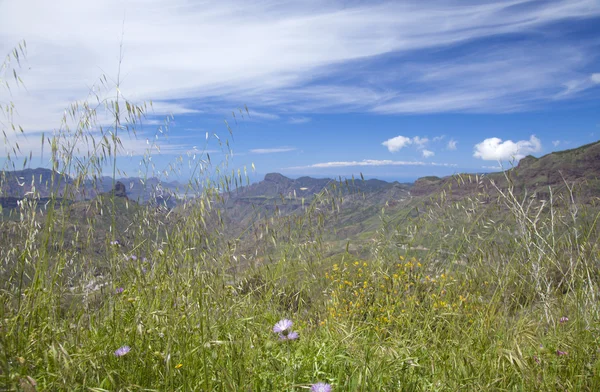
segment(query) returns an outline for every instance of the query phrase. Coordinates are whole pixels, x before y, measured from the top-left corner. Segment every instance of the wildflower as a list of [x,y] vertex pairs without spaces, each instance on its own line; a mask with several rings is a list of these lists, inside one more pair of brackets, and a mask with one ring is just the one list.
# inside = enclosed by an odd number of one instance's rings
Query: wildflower
[[562,325],[563,324],[569,321],[569,318],[567,317],[561,317],[559,321]]
[[117,240],[113,240],[115,241],[110,241],[110,245],[113,246],[115,246],[120,247],[121,245],[119,241]]
[[175,369],[179,369],[182,368],[183,364],[182,363],[178,363],[175,367]]
[[137,256],[135,255],[131,255],[130,257],[129,255],[129,260],[135,261],[137,260]]
[[559,356],[564,356],[568,355],[568,352],[557,350],[556,353]]
[[541,362],[540,359],[536,356],[533,356],[534,361],[538,364],[542,363]]
[[313,384],[311,387],[311,392],[330,392],[332,391],[332,387],[330,384],[319,382],[320,383]]
[[297,332],[293,331],[291,332],[290,332],[286,335],[285,335],[281,333],[279,335],[280,340],[296,340],[299,336],[299,334]]
[[115,290],[116,294],[119,294],[124,292],[124,288],[122,287],[120,287]]
[[290,332],[290,328],[292,327],[293,323],[291,320],[287,319],[283,319],[278,322],[277,322],[273,328],[273,332],[286,335]]
[[116,357],[120,357],[125,355],[130,352],[131,348],[130,347],[126,345],[121,347],[114,352],[114,354]]
[[298,333],[290,330],[293,324],[292,320],[287,319],[283,319],[277,322],[273,328],[273,332],[278,333],[280,340],[294,340],[299,337]]

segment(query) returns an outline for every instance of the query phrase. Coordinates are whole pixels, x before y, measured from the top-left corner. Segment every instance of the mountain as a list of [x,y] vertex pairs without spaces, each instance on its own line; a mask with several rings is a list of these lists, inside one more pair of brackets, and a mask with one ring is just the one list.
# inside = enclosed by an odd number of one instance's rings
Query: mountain
[[[0,198],[3,208],[7,210],[17,207],[17,203],[31,191],[33,182],[41,197],[37,206],[44,206],[53,188],[58,190],[61,221],[68,223],[63,244],[102,253],[109,239],[118,238],[124,245],[124,249],[133,242],[132,227],[145,227],[150,233],[158,227],[164,237],[173,229],[188,230],[177,226],[182,217],[193,214],[195,219],[204,223],[206,232],[235,247],[242,254],[272,255],[278,241],[300,247],[319,242],[326,250],[324,254],[332,255],[344,250],[360,255],[370,249],[370,244],[391,232],[381,228],[392,228],[395,246],[430,247],[437,245],[426,241],[444,241],[448,230],[468,228],[473,224],[468,214],[476,210],[485,212],[476,218],[502,224],[509,218],[506,204],[496,202],[497,196],[509,188],[517,195],[526,193],[539,206],[552,197],[569,202],[572,189],[577,203],[592,203],[600,194],[600,143],[593,143],[575,149],[552,153],[539,158],[529,156],[522,159],[518,165],[503,172],[487,174],[459,174],[441,178],[432,176],[420,178],[413,184],[377,180],[300,178],[292,179],[278,173],[268,173],[262,181],[226,192],[207,194],[204,198],[182,199],[176,197],[183,187],[176,183],[165,183],[157,179],[123,178],[116,181],[108,177],[79,180],[42,168],[0,173],[0,184],[4,197]],[[416,237],[399,231],[412,227],[426,227],[429,235]],[[180,202],[168,212],[161,208],[147,208],[157,205],[164,205],[174,199]],[[74,189],[80,183],[80,191],[65,195],[68,188]],[[78,235],[94,231],[94,236]],[[441,224],[444,219],[452,225]]]
[[260,197],[265,198],[280,197],[287,198],[301,198],[311,197],[333,185],[337,185],[341,190],[348,193],[357,192],[370,192],[383,191],[395,188],[407,189],[411,184],[401,184],[397,182],[388,182],[376,179],[365,180],[351,179],[340,179],[302,177],[294,180],[277,173],[269,173],[265,175],[264,180],[236,190],[230,193],[234,199]]
[[[485,217],[499,224],[508,218],[507,205],[497,202],[499,194],[509,190],[521,201],[525,195],[539,200],[536,205],[543,206],[552,194],[554,204],[561,200],[569,204],[571,191],[576,202],[594,205],[600,195],[600,141],[570,150],[556,152],[537,158],[530,156],[523,158],[518,165],[501,172],[485,174],[458,174],[441,178],[433,176],[422,177],[413,184],[403,184],[378,180],[318,179],[303,177],[294,180],[277,173],[270,173],[261,181],[225,194],[223,204],[219,206],[226,227],[225,231],[230,238],[238,238],[250,250],[267,248],[292,225],[304,219],[302,224],[307,230],[305,241],[310,241],[311,226],[316,227],[314,219],[320,219],[322,240],[329,245],[332,252],[339,252],[349,241],[351,250],[359,253],[377,238],[382,227],[406,227],[417,224],[421,216],[428,221],[428,230],[433,234],[427,238],[442,240],[446,227],[436,225],[435,216],[440,213],[457,227],[468,227],[473,223],[465,219],[464,212],[481,208]],[[397,238],[398,246],[425,247],[435,245],[423,242],[422,238]],[[436,214],[427,214],[431,208],[438,209]],[[312,218],[303,218],[307,213],[313,214]],[[272,237],[262,236],[269,231]]]
[[555,152],[536,158],[530,155],[520,160],[517,166],[508,169],[503,172],[482,175],[470,174],[460,174],[441,178],[431,176],[418,179],[411,190],[411,194],[415,196],[428,196],[449,189],[453,198],[458,199],[471,195],[475,192],[484,190],[491,195],[497,194],[496,186],[500,189],[506,189],[511,185],[516,194],[526,191],[530,194],[535,194],[542,198],[549,198],[551,189],[556,195],[568,190],[567,185],[577,190],[583,202],[599,196],[600,192],[600,141],[576,148]]
[[290,227],[301,225],[303,234],[297,240],[303,243],[313,241],[320,230],[321,239],[330,245],[333,253],[338,251],[348,239],[356,239],[352,246],[357,247],[361,243],[371,241],[374,232],[381,227],[381,216],[382,208],[395,215],[404,216],[409,215],[411,207],[410,184],[377,180],[321,179],[306,177],[291,179],[278,173],[269,173],[259,182],[222,194],[222,202],[217,205],[225,237],[236,239],[240,251],[253,253],[258,249],[263,249],[265,254],[269,254],[269,250],[278,239],[290,235]]
[[34,187],[39,193],[40,197],[49,197],[54,190],[57,189],[57,196],[62,198],[66,185],[73,185],[73,179],[68,176],[64,176],[52,170],[40,168],[34,169],[27,169],[15,171],[8,171],[0,172],[0,186],[1,196],[6,197],[12,197],[21,198],[33,191]]
[[[75,179],[68,175],[59,173],[49,169],[41,168],[0,172],[0,203],[3,208],[14,208],[17,201],[33,193],[34,188],[41,200],[47,200],[53,196],[59,199],[66,199],[73,201],[90,200],[102,193],[110,192],[113,187],[113,178],[107,176],[79,179]],[[146,179],[135,177],[114,179],[114,183],[123,183],[129,199],[143,203],[149,203],[172,208],[178,203],[179,196],[185,187],[176,181],[166,182],[154,177]]]

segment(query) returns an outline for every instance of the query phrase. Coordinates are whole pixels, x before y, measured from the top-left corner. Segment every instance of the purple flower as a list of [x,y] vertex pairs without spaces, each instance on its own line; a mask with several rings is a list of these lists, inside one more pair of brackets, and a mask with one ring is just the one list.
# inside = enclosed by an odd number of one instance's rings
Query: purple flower
[[286,335],[285,335],[282,333],[279,334],[279,338],[282,340],[296,340],[299,336],[300,335],[296,332],[290,332]]
[[121,246],[120,242],[117,240],[113,240],[115,241],[111,241],[110,244],[112,246]]
[[534,354],[533,358],[534,360],[537,364],[541,364],[541,360],[536,356]]
[[137,260],[137,256],[136,255],[133,255],[129,256],[129,259],[133,261],[136,261]]
[[114,354],[116,357],[120,357],[125,355],[130,352],[131,348],[129,346],[125,345],[117,349],[114,353]]
[[311,392],[330,392],[332,391],[332,387],[330,384],[319,382],[320,383],[313,384],[311,387]]
[[567,317],[561,317],[559,321],[562,325],[563,324],[569,321],[569,318]]
[[287,336],[288,335],[293,324],[292,320],[287,319],[283,319],[278,322],[277,322],[273,328],[273,332]]
[[122,287],[120,287],[115,290],[116,294],[119,294],[124,292],[124,288]]
[[557,350],[556,353],[559,356],[564,356],[568,355],[568,352]]

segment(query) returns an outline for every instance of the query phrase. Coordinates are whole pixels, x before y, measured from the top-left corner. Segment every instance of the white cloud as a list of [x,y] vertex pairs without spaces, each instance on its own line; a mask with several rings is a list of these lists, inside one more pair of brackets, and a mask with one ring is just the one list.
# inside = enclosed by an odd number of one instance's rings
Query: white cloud
[[561,141],[559,140],[554,140],[556,141],[552,141],[552,144],[555,146],[553,147],[558,147],[561,143]]
[[251,148],[250,153],[259,154],[264,154],[277,153],[288,152],[296,150],[296,148],[286,147],[282,147],[278,148],[272,148],[252,149]]
[[413,143],[413,139],[403,136],[399,136],[395,137],[387,140],[382,143],[382,145],[387,147],[390,152],[396,152],[405,147]]
[[454,167],[458,166],[456,164],[444,163],[433,163],[435,162],[428,163],[420,161],[404,161],[382,160],[371,160],[368,159],[360,161],[341,161],[318,163],[306,166],[287,168],[288,169],[324,168],[337,168],[342,167],[365,166],[433,166]]
[[494,170],[500,170],[503,168],[500,166],[482,166],[483,169]]
[[508,160],[519,160],[529,154],[539,152],[541,151],[541,141],[534,135],[532,135],[529,140],[523,140],[515,142],[511,140],[502,141],[501,139],[495,137],[486,139],[480,143],[476,144],[474,148],[474,152],[473,156],[485,160],[493,160],[497,161]]
[[383,142],[382,145],[386,146],[390,152],[396,152],[405,147],[409,145],[415,145],[417,149],[421,150],[425,148],[426,144],[429,143],[429,138],[416,136],[412,138],[407,137],[399,135],[399,136],[389,139]]
[[456,150],[457,148],[457,141],[453,139],[452,139],[448,141],[446,149],[447,148],[449,150]]
[[429,158],[435,155],[435,153],[434,152],[429,150],[423,149],[422,152],[423,157],[425,158]]
[[596,73],[592,74],[590,78],[592,81],[592,82],[596,83],[600,83],[600,73]]
[[433,142],[439,142],[443,140],[444,138],[445,140],[445,135],[440,135],[442,136],[437,136],[432,139]]
[[[584,43],[575,45],[566,39],[534,44],[511,43],[486,49],[486,54],[413,62],[402,68],[388,62],[388,67],[398,68],[398,72],[388,72],[383,64],[365,73],[355,64],[432,48],[448,48],[461,43],[503,34],[538,32],[555,22],[597,17],[600,13],[597,0],[558,0],[550,2],[499,1],[467,2],[380,1],[376,2],[249,2],[240,0],[191,2],[187,0],[106,0],[93,2],[76,0],[21,0],[0,2],[0,57],[9,52],[20,39],[27,38],[28,56],[21,74],[28,90],[13,90],[12,98],[20,114],[19,121],[27,132],[53,129],[70,101],[87,98],[89,89],[105,71],[109,78],[116,79],[121,39],[124,47],[120,91],[135,103],[151,99],[157,104],[175,102],[178,114],[198,110],[199,102],[209,101],[222,109],[247,103],[256,107],[286,107],[289,111],[369,110],[379,113],[518,110],[554,96],[579,75],[594,51]],[[375,72],[394,79],[382,86],[368,78]],[[316,81],[331,80],[349,73],[354,84]],[[587,85],[578,85],[578,89],[560,97],[570,97]],[[7,101],[4,92],[0,90],[0,101]],[[590,79],[597,83],[598,74],[593,74]]]

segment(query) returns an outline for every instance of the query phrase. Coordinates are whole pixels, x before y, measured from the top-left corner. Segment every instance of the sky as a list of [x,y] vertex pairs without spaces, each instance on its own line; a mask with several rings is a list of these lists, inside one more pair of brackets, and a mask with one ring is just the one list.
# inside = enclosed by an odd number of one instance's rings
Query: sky
[[[96,121],[88,131],[96,137],[114,128],[114,119],[102,104],[118,97],[138,105],[153,102],[134,135],[119,130],[122,144],[117,162],[120,170],[136,176],[143,156],[151,151],[154,170],[182,180],[194,173],[193,167],[209,155],[214,168],[226,160],[228,171],[247,170],[253,180],[276,171],[292,178],[307,175],[315,177],[360,176],[410,182],[421,176],[496,171],[528,155],[539,157],[551,152],[580,146],[600,139],[600,0],[564,0],[542,1],[511,0],[377,1],[117,0],[90,1],[71,0],[0,0],[0,55],[7,55],[25,41],[25,54],[6,62],[0,73],[0,106],[14,105],[14,116],[0,115],[4,162],[18,143],[21,157],[32,155],[27,166],[49,166],[48,145],[43,153],[40,139],[66,130],[60,119],[73,102],[96,109]],[[84,156],[90,145],[80,141],[75,155]],[[72,136],[77,125],[72,121],[66,121]],[[15,82],[13,69],[22,82]]]

